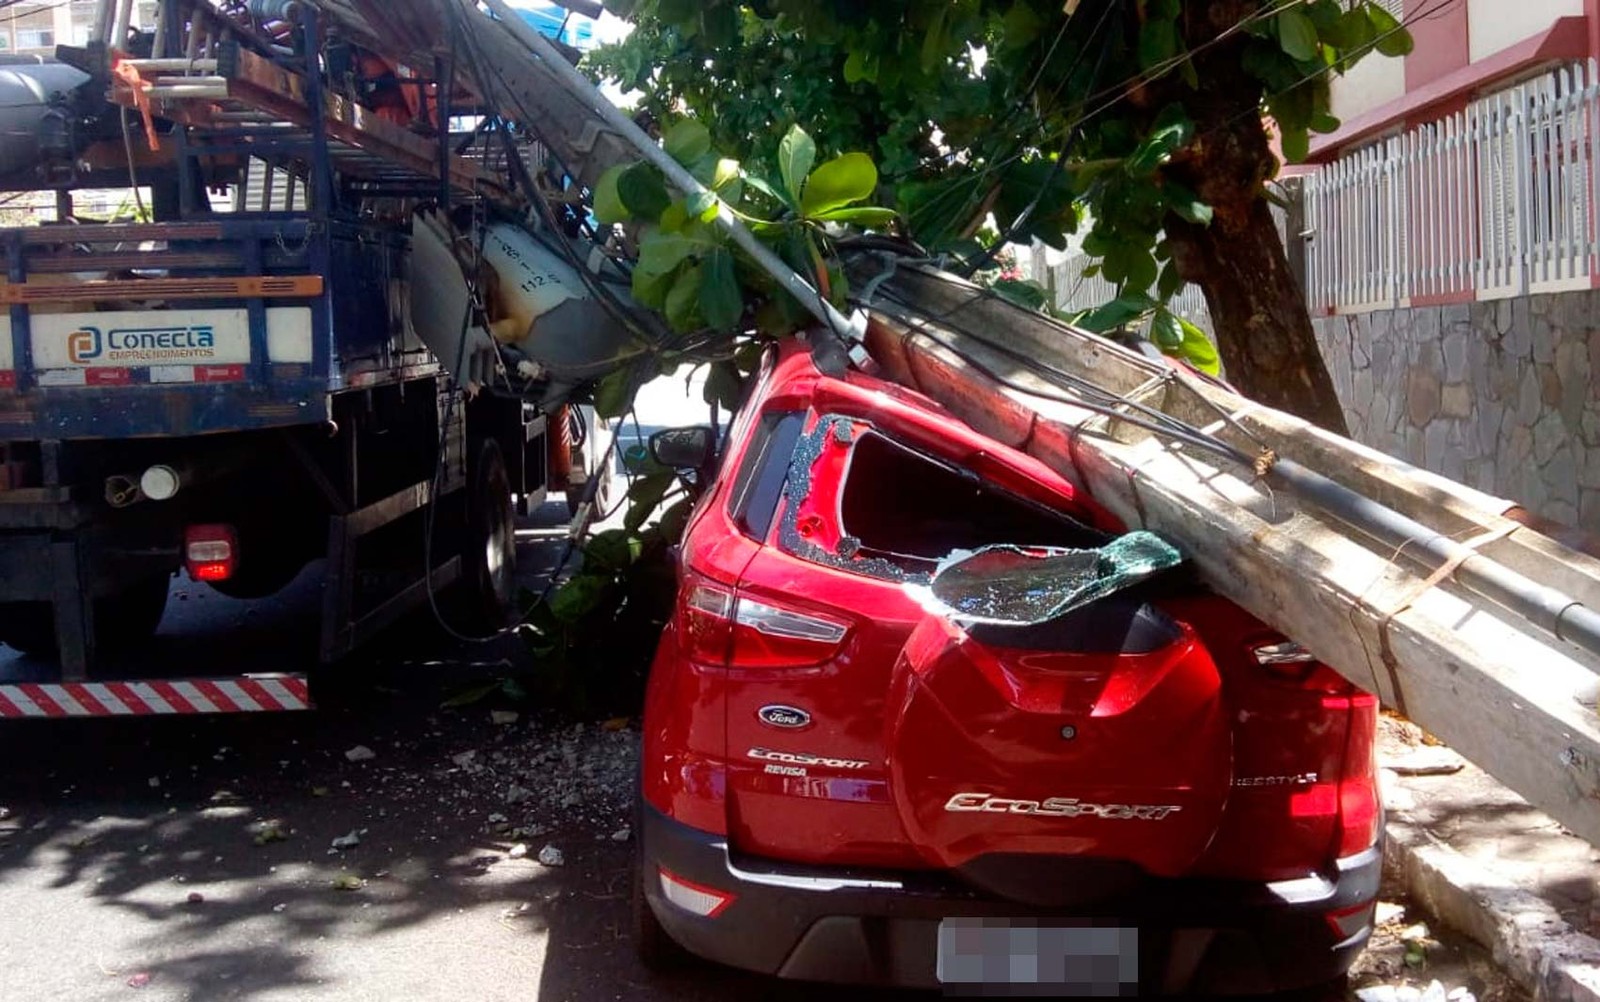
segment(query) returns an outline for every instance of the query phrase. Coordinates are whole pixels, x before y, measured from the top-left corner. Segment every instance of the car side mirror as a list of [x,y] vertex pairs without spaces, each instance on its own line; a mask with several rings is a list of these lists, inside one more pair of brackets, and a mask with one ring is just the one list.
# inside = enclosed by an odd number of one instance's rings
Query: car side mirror
[[649,452],[654,461],[664,467],[676,470],[699,470],[707,467],[714,456],[715,444],[715,430],[708,426],[700,425],[659,431],[651,435],[648,441]]

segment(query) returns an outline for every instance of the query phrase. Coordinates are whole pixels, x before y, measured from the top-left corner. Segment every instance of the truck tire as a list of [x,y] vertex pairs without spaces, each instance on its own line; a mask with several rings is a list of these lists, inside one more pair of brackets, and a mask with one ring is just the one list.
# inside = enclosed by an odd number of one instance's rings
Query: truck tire
[[[161,574],[147,579],[117,594],[97,601],[95,612],[96,646],[107,652],[143,644],[153,635],[164,615],[171,575]],[[44,658],[53,657],[58,650],[51,604],[44,602],[0,602],[0,641],[29,656]]]
[[495,629],[505,626],[512,610],[515,591],[516,545],[513,501],[508,472],[500,446],[490,438],[479,445],[468,470],[467,522],[462,551],[461,598],[474,625]]

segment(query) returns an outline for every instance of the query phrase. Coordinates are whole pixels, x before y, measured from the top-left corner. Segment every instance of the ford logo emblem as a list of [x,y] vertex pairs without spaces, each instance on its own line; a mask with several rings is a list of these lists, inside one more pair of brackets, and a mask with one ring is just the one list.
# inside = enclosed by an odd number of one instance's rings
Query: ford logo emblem
[[796,729],[805,727],[811,722],[811,716],[807,711],[791,706],[774,704],[761,707],[757,714],[761,721],[771,726],[788,729]]

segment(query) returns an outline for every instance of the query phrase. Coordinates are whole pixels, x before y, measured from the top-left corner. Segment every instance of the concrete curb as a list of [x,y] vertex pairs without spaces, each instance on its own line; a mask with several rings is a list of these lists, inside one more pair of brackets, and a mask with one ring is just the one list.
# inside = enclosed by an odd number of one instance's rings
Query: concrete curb
[[1495,961],[1539,1002],[1600,1002],[1600,940],[1573,929],[1547,901],[1514,885],[1436,839],[1406,811],[1390,808],[1385,840],[1386,866],[1399,876],[1405,891],[1437,921],[1469,936],[1490,951]]

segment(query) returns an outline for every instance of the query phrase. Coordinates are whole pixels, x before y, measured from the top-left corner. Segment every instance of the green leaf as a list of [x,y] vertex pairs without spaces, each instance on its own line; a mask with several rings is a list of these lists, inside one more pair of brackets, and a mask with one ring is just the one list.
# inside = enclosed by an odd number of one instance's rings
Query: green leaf
[[1209,225],[1214,217],[1214,211],[1211,206],[1203,202],[1193,190],[1179,183],[1170,181],[1164,186],[1163,193],[1168,207],[1181,218],[1191,223],[1204,226]]
[[1315,132],[1325,134],[1336,132],[1341,126],[1340,119],[1326,112],[1318,112],[1313,114],[1310,123],[1310,129]]
[[676,123],[666,131],[663,137],[663,145],[667,153],[676,161],[686,167],[690,167],[706,155],[710,148],[710,135],[708,129],[699,122],[692,119],[685,119]]
[[579,573],[557,587],[549,598],[550,610],[557,620],[566,623],[573,623],[598,606],[609,582],[606,578],[595,574]]
[[684,200],[674,200],[662,213],[659,220],[659,231],[667,233],[680,233],[689,222],[689,214]]
[[1166,354],[1176,352],[1183,344],[1183,332],[1177,317],[1164,307],[1156,310],[1152,317],[1149,332],[1149,339]]
[[807,177],[815,161],[816,151],[815,141],[798,125],[793,125],[785,135],[779,146],[779,167],[784,186],[789,196],[791,206],[799,206]]
[[1012,4],[1002,19],[1002,49],[1017,49],[1027,46],[1037,38],[1043,25],[1043,21],[1034,11],[1029,3],[1019,0]]
[[715,193],[708,190],[702,190],[687,197],[685,204],[685,210],[687,215],[700,221],[708,223],[716,218],[719,204]]
[[736,4],[724,3],[709,7],[702,13],[701,28],[709,45],[714,48],[725,48],[736,43],[739,36],[739,9]]
[[1221,371],[1219,356],[1215,347],[1202,330],[1187,320],[1178,317],[1179,324],[1183,334],[1183,339],[1177,354],[1197,369],[1211,376],[1219,376]]
[[740,371],[734,362],[725,360],[711,364],[703,390],[703,399],[708,404],[714,403],[731,412],[737,409],[743,393],[743,382]]
[[998,295],[1014,304],[1028,309],[1037,310],[1043,309],[1049,299],[1046,290],[1034,282],[1005,279],[1000,279],[991,284],[991,289]]
[[898,218],[899,214],[891,209],[872,206],[840,208],[817,214],[813,218],[819,221],[834,222],[857,226],[868,229],[886,227]]
[[626,570],[638,557],[642,548],[642,541],[636,536],[622,529],[613,528],[594,534],[583,547],[584,563],[586,568],[593,565],[596,569],[615,572]]
[[844,154],[819,166],[806,180],[801,205],[801,216],[808,218],[870,197],[877,186],[878,174],[872,159],[865,153],[854,152]]
[[692,511],[692,502],[690,498],[681,498],[664,510],[658,519],[657,526],[663,538],[670,543],[676,542],[681,538],[689,516]]
[[1157,296],[1164,301],[1168,300],[1179,292],[1185,283],[1180,275],[1175,262],[1169,260],[1162,267],[1157,282]]
[[880,61],[878,56],[861,49],[852,49],[847,57],[843,66],[843,77],[846,83],[877,82]]
[[1285,126],[1281,128],[1281,148],[1285,159],[1291,163],[1299,163],[1304,161],[1309,154],[1309,134],[1305,128],[1293,129]]
[[743,292],[735,274],[733,256],[729,250],[719,247],[709,253],[703,260],[703,273],[699,294],[699,310],[706,323],[714,329],[725,331],[735,331],[744,310]]
[[624,170],[617,179],[617,192],[622,203],[632,216],[652,222],[659,220],[662,213],[672,201],[660,172],[650,164],[640,162]]
[[943,60],[945,56],[947,11],[950,5],[943,3],[933,4],[935,8],[932,20],[923,39],[920,58],[920,67],[924,73],[931,73]]
[[624,517],[624,527],[631,532],[636,531],[644,524],[659,505],[665,495],[677,481],[676,474],[669,470],[648,473],[634,479],[627,492],[629,507]]
[[703,239],[691,237],[683,234],[656,231],[645,237],[640,243],[638,259],[635,270],[653,274],[664,274],[670,272],[691,255],[703,252],[712,245]]
[[737,160],[725,158],[719,158],[714,169],[710,188],[720,194],[730,185],[740,182],[742,175],[740,164]]
[[1147,295],[1137,294],[1122,296],[1087,313],[1078,322],[1079,326],[1092,332],[1101,333],[1126,325],[1135,320],[1156,306],[1156,302]]
[[1414,47],[1414,41],[1408,30],[1403,27],[1388,11],[1377,4],[1368,2],[1366,6],[1366,14],[1377,38],[1375,48],[1380,54],[1390,57],[1402,57],[1410,53]]
[[620,418],[630,406],[632,395],[632,374],[629,367],[624,366],[609,373],[598,382],[593,395],[593,404],[595,411],[599,416],[607,418]]
[[1291,8],[1283,11],[1277,16],[1278,42],[1285,53],[1299,61],[1309,61],[1317,59],[1319,42],[1316,27],[1308,16],[1298,9]]
[[1189,142],[1193,134],[1193,123],[1181,105],[1175,103],[1165,106],[1157,116],[1151,132],[1127,160],[1125,169],[1131,176],[1138,177],[1148,174],[1166,162],[1176,151]]
[[596,183],[592,194],[593,212],[598,223],[608,225],[625,222],[629,217],[629,213],[620,196],[618,189],[618,180],[623,172],[628,169],[628,164],[616,164],[605,171]]
[[1152,18],[1145,21],[1140,30],[1138,45],[1139,68],[1147,70],[1164,63],[1171,59],[1178,53],[1180,45],[1177,27],[1173,20]]
[[703,267],[698,264],[680,271],[665,299],[664,311],[671,327],[677,332],[687,332],[695,330],[701,326],[701,317],[699,311],[700,290],[703,279]]

